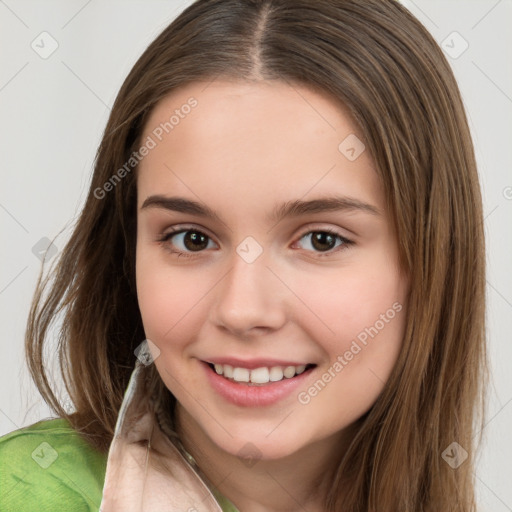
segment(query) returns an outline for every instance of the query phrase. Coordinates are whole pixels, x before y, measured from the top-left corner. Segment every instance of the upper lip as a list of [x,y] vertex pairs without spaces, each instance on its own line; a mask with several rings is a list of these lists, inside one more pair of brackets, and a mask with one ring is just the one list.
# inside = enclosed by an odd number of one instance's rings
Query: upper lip
[[254,369],[263,367],[267,367],[269,368],[277,366],[285,367],[290,366],[299,366],[303,365],[306,366],[311,363],[300,362],[287,360],[283,360],[263,358],[259,358],[247,360],[244,360],[233,357],[215,357],[204,360],[207,363],[217,364],[249,369]]

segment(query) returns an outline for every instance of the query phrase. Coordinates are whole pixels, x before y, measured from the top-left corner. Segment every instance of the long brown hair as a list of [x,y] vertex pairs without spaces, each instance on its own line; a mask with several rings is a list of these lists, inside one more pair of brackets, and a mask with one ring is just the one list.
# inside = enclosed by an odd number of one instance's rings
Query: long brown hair
[[[139,147],[145,122],[156,103],[174,89],[195,81],[226,77],[242,80],[279,80],[312,87],[345,104],[359,127],[384,187],[388,209],[398,235],[400,264],[411,280],[408,314],[402,350],[384,390],[361,424],[333,479],[324,510],[439,512],[475,510],[473,470],[477,445],[483,431],[486,381],[488,373],[485,343],[485,266],[482,203],[472,143],[460,94],[450,66],[428,31],[395,0],[199,0],[190,6],[158,36],[137,61],[118,93],[98,151],[88,197],[72,234],[54,270],[43,281],[41,273],[28,321],[26,348],[30,372],[47,404],[104,453],[111,442],[120,403],[135,361],[134,350],[145,338],[135,289],[136,165],[107,192],[98,193]],[[59,352],[61,374],[77,412],[70,414],[61,406],[48,378],[43,352],[51,322],[62,311]],[[464,449],[470,457],[456,468],[445,460]]]

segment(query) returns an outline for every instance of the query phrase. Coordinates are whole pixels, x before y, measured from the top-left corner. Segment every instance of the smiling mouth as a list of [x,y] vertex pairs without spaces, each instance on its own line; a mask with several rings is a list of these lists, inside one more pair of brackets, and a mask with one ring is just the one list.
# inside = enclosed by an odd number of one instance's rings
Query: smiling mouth
[[216,364],[205,362],[215,373],[232,382],[239,384],[243,384],[251,386],[259,386],[266,385],[286,380],[292,379],[310,370],[317,365],[311,364],[295,366],[282,366],[262,367],[253,369],[249,369],[240,367],[236,367],[226,364]]

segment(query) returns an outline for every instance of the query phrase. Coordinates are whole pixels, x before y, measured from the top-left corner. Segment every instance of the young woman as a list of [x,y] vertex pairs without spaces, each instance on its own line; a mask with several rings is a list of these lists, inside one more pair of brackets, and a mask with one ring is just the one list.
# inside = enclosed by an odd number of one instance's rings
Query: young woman
[[[149,47],[134,66],[118,94],[98,152],[88,198],[54,274],[39,283],[28,324],[26,343],[29,367],[40,391],[59,417],[13,432],[0,440],[1,510],[16,510],[189,511],[475,511],[473,472],[476,419],[483,421],[482,402],[485,374],[485,264],[481,198],[471,139],[460,95],[450,68],[433,38],[407,10],[392,0],[199,0],[184,11]],[[62,407],[50,383],[43,355],[49,325],[63,311],[60,351],[62,376],[76,411],[70,414]]]

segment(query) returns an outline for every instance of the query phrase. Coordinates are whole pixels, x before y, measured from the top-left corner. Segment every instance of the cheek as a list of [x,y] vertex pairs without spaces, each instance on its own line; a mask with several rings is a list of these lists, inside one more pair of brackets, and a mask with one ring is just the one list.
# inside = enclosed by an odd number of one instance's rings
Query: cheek
[[349,301],[344,299],[344,311],[337,325],[337,342],[330,345],[330,361],[338,361],[336,383],[332,389],[334,394],[340,393],[349,398],[348,403],[360,414],[364,413],[374,402],[384,387],[394,367],[400,351],[404,334],[406,318],[406,284],[399,276],[399,274],[387,273],[368,275],[368,279],[358,278],[359,288]]
[[207,296],[217,280],[214,275],[208,280],[208,275],[202,274],[202,278],[198,278],[198,272],[192,266],[179,268],[171,266],[166,259],[170,257],[163,251],[141,249],[137,251],[136,275],[137,297],[146,336],[157,344],[162,351],[169,352],[176,348],[181,348],[189,340],[194,339],[207,313],[205,310],[208,305]]
[[[365,271],[359,274],[355,272],[331,285],[323,296],[317,293],[311,297],[316,303],[322,319],[334,333],[324,328],[325,335],[314,337],[328,355],[328,361],[323,365],[316,381],[308,388],[302,390],[298,397],[299,403],[305,405],[304,413],[310,417],[317,415],[324,415],[323,427],[326,433],[347,426],[368,411],[381,393],[394,367],[401,348],[405,328],[406,310],[406,283],[388,269],[386,273]],[[345,287],[344,292],[339,289],[342,282]]]
[[403,307],[405,299],[405,290],[404,283],[398,274],[388,269],[381,271],[378,265],[362,265],[339,270],[328,276],[311,276],[301,279],[301,288],[297,294],[304,299],[307,323],[311,332],[312,339],[325,340],[324,347],[330,355],[348,350],[353,340],[358,339],[363,342],[371,337],[368,331],[374,333],[377,328],[381,339],[388,337],[392,339],[398,336],[403,317]]
[[163,340],[172,336],[179,318],[185,315],[188,304],[193,301],[194,287],[183,286],[184,277],[182,273],[171,272],[170,267],[165,264],[161,255],[156,255],[157,251],[151,251],[143,249],[137,249],[136,270],[136,281],[138,302],[146,335],[150,339],[160,345]]

